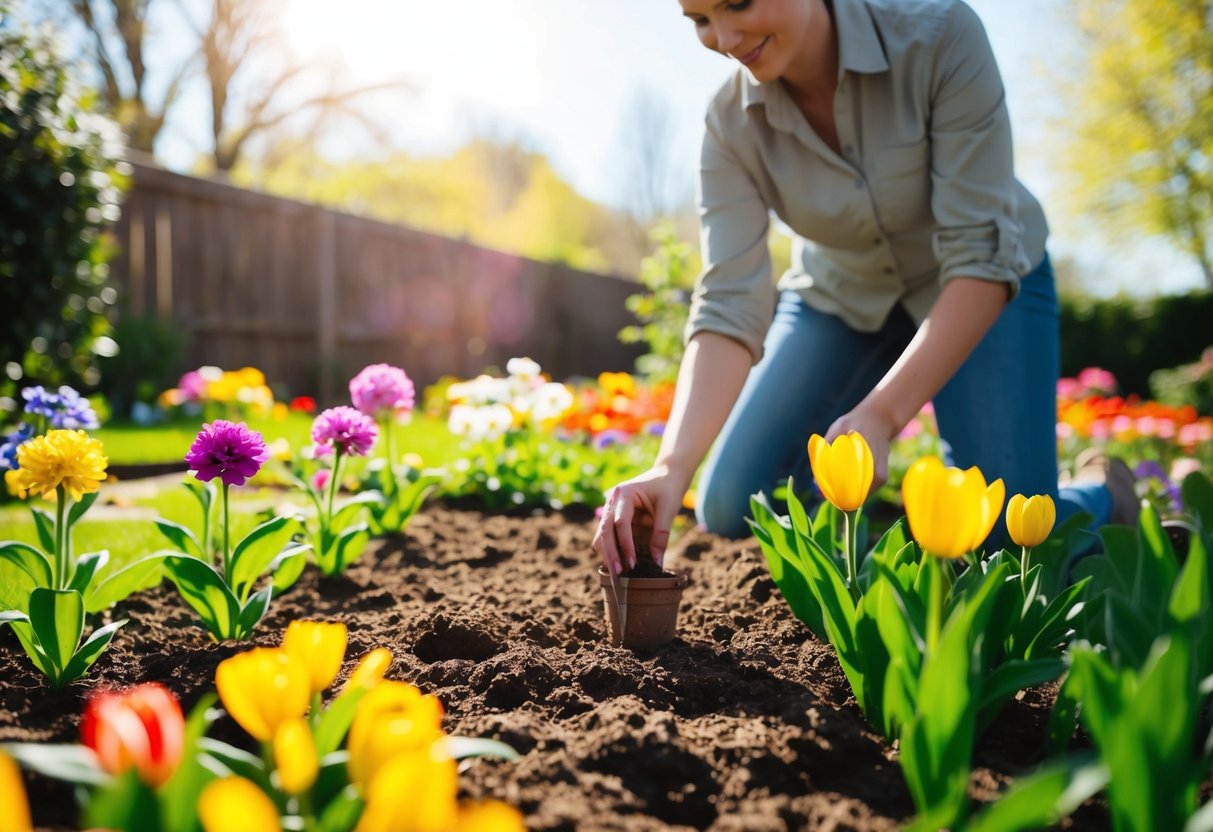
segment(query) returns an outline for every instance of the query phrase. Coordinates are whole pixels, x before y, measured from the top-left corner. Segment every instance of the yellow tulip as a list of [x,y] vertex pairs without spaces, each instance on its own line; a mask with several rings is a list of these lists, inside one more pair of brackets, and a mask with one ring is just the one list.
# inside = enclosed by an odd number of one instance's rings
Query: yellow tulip
[[337,623],[297,620],[289,623],[281,646],[291,658],[306,668],[310,679],[311,691],[315,693],[325,690],[335,678],[341,667],[347,645],[347,629],[345,624]]
[[363,796],[367,794],[371,783],[382,768],[394,757],[402,753],[429,747],[444,735],[441,729],[442,707],[437,697],[422,694],[414,685],[396,681],[385,681],[370,690],[359,703],[349,732],[347,746],[350,756],[348,767],[350,780]]
[[392,653],[386,648],[380,647],[374,649],[363,657],[353,671],[342,689],[341,694],[361,689],[370,690],[381,682],[393,659]]
[[399,753],[386,761],[365,791],[366,805],[354,832],[449,832],[455,827],[459,814],[457,799],[457,765],[443,750],[440,742]]
[[496,801],[484,801],[461,808],[456,826],[456,832],[524,832],[525,828],[522,816],[518,810],[507,804]]
[[808,452],[813,474],[826,499],[842,511],[849,512],[859,509],[867,499],[874,477],[874,462],[871,450],[863,436],[856,431],[836,437],[830,444],[821,435],[813,434],[808,443]]
[[945,467],[937,457],[923,457],[910,466],[903,480],[902,493],[906,513],[912,535],[928,554],[943,558],[958,558],[980,545],[989,534],[1001,510],[1005,489],[1001,479],[987,485],[983,474],[976,466],[963,471],[954,467]]
[[1049,495],[1034,495],[1028,498],[1021,494],[1014,494],[1007,505],[1006,522],[1008,533],[1014,543],[1025,548],[1033,548],[1044,542],[1052,531],[1056,518],[1055,503]]
[[281,824],[275,807],[270,798],[249,780],[239,777],[227,777],[210,782],[199,795],[197,806],[198,817],[205,832],[281,832]]
[[311,788],[315,781],[318,773],[318,761],[314,738],[307,723],[303,718],[281,724],[273,735],[273,748],[275,764],[282,789],[289,794],[299,795]]
[[5,807],[4,815],[0,817],[0,829],[4,832],[32,832],[33,826],[28,801],[19,767],[10,757],[0,752],[0,806]]
[[310,688],[307,668],[280,649],[255,648],[228,658],[220,663],[216,672],[216,686],[223,706],[242,728],[256,739],[264,742],[270,740],[280,725],[303,717],[308,707]]

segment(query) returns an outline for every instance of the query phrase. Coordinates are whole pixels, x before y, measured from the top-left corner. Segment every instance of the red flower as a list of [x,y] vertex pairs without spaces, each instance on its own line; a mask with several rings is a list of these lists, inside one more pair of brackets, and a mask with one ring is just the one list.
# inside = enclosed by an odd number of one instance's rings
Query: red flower
[[135,767],[141,782],[152,788],[160,786],[172,776],[182,758],[184,740],[184,719],[179,703],[167,689],[157,683],[145,683],[123,692],[103,692],[90,697],[81,722],[82,743],[94,751],[102,769],[115,776]]
[[299,396],[292,399],[289,406],[292,411],[297,411],[310,414],[315,412],[317,404],[314,398],[309,396]]

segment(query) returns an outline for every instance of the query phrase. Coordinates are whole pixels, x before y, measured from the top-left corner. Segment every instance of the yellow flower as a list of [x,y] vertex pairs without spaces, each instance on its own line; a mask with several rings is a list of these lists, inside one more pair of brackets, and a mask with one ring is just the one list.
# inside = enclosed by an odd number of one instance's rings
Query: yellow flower
[[313,736],[307,723],[303,718],[283,723],[278,727],[273,736],[273,748],[275,764],[282,789],[289,794],[299,795],[311,788],[317,778],[318,770],[318,760]]
[[281,649],[255,648],[228,658],[220,663],[216,671],[216,686],[223,706],[241,727],[258,741],[269,741],[280,725],[302,717],[307,709],[310,695],[309,674],[305,666],[293,660]]
[[292,659],[307,669],[310,678],[311,692],[316,693],[324,690],[331,684],[341,667],[347,644],[347,630],[345,624],[297,620],[289,623],[281,646]]
[[379,684],[391,663],[393,659],[392,653],[387,648],[379,647],[367,654],[361,659],[348,679],[341,692],[345,693],[360,689],[370,690]]
[[289,414],[289,409],[286,403],[280,402],[275,402],[271,409],[271,417],[276,421],[282,421],[286,420]]
[[53,430],[22,444],[17,449],[18,468],[6,472],[6,484],[23,498],[31,494],[44,494],[48,499],[54,495],[61,484],[74,500],[79,501],[85,494],[97,491],[100,483],[106,479],[107,458],[103,454],[103,447],[100,441],[89,437],[84,430]]
[[460,808],[459,815],[455,828],[457,832],[526,832],[521,813],[513,807],[497,801],[484,801]]
[[625,372],[602,372],[598,377],[598,384],[604,394],[604,398],[612,398],[616,396],[622,396],[629,399],[635,397],[636,385],[634,377]]
[[424,459],[418,454],[414,452],[407,452],[402,456],[401,461],[404,465],[412,468],[419,469],[424,468]]
[[1049,495],[1034,495],[1028,498],[1021,494],[1014,494],[1007,504],[1006,523],[1009,536],[1018,546],[1032,548],[1044,542],[1052,530],[1056,519],[1055,503]]
[[33,828],[27,797],[19,768],[11,758],[0,752],[0,806],[5,806],[5,817],[0,820],[0,828],[6,832],[32,832]]
[[432,695],[424,695],[413,685],[396,681],[385,681],[372,688],[360,701],[349,732],[347,747],[350,755],[348,769],[350,780],[364,796],[376,776],[391,759],[403,753],[428,748],[444,735],[441,729],[442,707],[440,701]]
[[971,551],[983,542],[990,532],[1001,509],[1005,491],[1001,478],[987,486],[982,472],[975,466],[964,471],[953,467],[945,467],[937,457],[923,457],[910,466],[904,478],[902,488],[903,502],[912,535],[926,552],[936,557],[957,558]]
[[249,780],[233,776],[212,781],[199,794],[197,806],[198,816],[205,832],[281,832],[281,826],[276,809],[269,797]]
[[813,474],[826,499],[840,510],[847,512],[859,509],[867,499],[874,476],[874,460],[871,450],[863,436],[856,431],[836,437],[832,443],[827,443],[822,436],[815,434],[809,439],[808,452]]
[[457,767],[455,761],[446,754],[440,742],[397,754],[385,762],[365,791],[366,805],[354,832],[449,832],[454,828],[459,815],[457,800]]

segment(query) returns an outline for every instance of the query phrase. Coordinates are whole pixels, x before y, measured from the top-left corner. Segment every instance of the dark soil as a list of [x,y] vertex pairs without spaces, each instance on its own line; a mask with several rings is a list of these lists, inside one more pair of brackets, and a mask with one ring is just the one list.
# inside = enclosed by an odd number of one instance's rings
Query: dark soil
[[[443,699],[450,733],[502,739],[523,754],[518,761],[477,760],[460,777],[468,796],[496,796],[521,808],[532,830],[711,830],[895,829],[914,813],[893,751],[865,723],[831,649],[793,618],[771,581],[757,544],[690,532],[672,547],[664,565],[690,574],[677,640],[657,652],[639,653],[608,646],[596,560],[589,548],[594,522],[589,513],[528,516],[491,514],[430,504],[402,536],[376,542],[343,579],[319,580],[313,570],[274,604],[254,643],[273,646],[290,620],[303,617],[345,621],[351,632],[343,679],[360,655],[381,644],[396,654],[389,676],[410,681]],[[189,709],[212,684],[217,663],[251,644],[214,644],[168,584],[119,604],[112,614],[131,618],[87,680],[63,692],[48,692],[6,627],[0,638],[0,741],[75,742],[83,698],[94,685],[125,686],[152,679],[168,685]],[[1012,777],[1040,762],[1050,693],[1034,689],[1010,705],[978,745],[971,789],[976,800],[987,800]],[[42,777],[28,776],[36,823],[64,828],[75,822],[71,789]],[[1078,830],[1109,829],[1106,810],[1091,802],[1065,825]],[[226,716],[211,731],[225,741],[252,746]]]

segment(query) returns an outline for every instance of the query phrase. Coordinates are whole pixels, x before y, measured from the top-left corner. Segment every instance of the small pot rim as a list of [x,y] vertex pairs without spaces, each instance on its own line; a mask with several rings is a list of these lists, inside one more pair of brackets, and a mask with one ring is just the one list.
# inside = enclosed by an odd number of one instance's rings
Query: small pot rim
[[[630,587],[654,589],[662,589],[685,588],[690,582],[689,574],[684,572],[675,572],[670,575],[658,577],[640,577],[618,576],[627,581]],[[611,576],[604,565],[600,565],[596,571],[603,587],[611,585]]]

